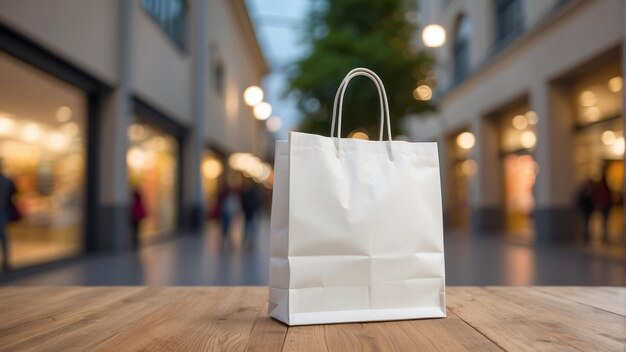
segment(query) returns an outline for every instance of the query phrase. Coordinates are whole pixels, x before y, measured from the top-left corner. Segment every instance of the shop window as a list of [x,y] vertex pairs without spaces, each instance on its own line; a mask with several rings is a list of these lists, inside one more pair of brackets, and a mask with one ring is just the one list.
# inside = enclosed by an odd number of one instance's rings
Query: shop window
[[176,138],[160,128],[137,117],[128,130],[130,145],[127,155],[131,191],[134,197],[139,197],[145,211],[144,217],[139,223],[138,231],[140,240],[172,235],[177,228],[178,212],[178,166],[179,144]]
[[534,208],[534,195],[533,190],[536,177],[539,171],[538,166],[533,157],[532,153],[537,143],[536,126],[538,119],[537,114],[526,106],[512,109],[502,115],[499,121],[500,139],[500,146],[504,184],[505,222],[507,233],[522,240],[531,241],[534,237],[534,225],[532,219],[532,212]]
[[624,242],[623,181],[623,163],[625,147],[623,116],[623,108],[621,96],[623,87],[619,64],[615,62],[591,73],[577,78],[573,84],[571,99],[575,108],[577,128],[574,139],[574,155],[577,186],[577,193],[573,196],[580,200],[581,192],[586,183],[597,184],[604,181],[610,190],[610,203],[606,216],[599,211],[600,206],[595,203],[595,209],[589,219],[589,232],[591,242],[609,244],[617,248],[622,247]]
[[175,44],[179,49],[185,49],[186,33],[187,9],[186,0],[142,0],[141,5],[146,11],[160,26]]
[[453,135],[449,143],[451,172],[451,176],[449,179],[450,185],[449,189],[450,193],[450,210],[451,212],[450,223],[453,227],[463,229],[468,229],[470,221],[470,206],[469,197],[470,181],[471,177],[475,175],[477,168],[476,161],[470,157],[470,153],[475,144],[475,137],[470,131],[464,131]]
[[454,64],[453,68],[454,80],[456,82],[460,82],[469,74],[470,66],[470,47],[471,27],[469,19],[465,16],[461,16],[457,22],[455,32],[453,47],[453,56]]
[[0,138],[0,156],[3,173],[14,181],[18,192],[13,199],[22,216],[20,220],[10,224],[8,228],[10,263],[13,267],[21,267],[77,255],[82,249],[83,220],[85,216],[85,166],[86,96],[83,91],[22,62],[4,53],[0,53]]

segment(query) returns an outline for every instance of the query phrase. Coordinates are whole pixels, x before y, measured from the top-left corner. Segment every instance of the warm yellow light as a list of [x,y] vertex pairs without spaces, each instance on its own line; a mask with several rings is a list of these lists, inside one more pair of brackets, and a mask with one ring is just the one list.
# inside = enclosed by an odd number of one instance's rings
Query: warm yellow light
[[610,91],[614,93],[617,93],[621,91],[623,87],[623,78],[620,76],[615,76],[608,81],[608,86]]
[[68,106],[60,106],[56,111],[55,116],[58,122],[66,122],[70,120],[72,116],[72,109]]
[[251,86],[247,88],[246,88],[244,92],[244,100],[247,105],[251,106],[255,106],[260,103],[261,103],[264,97],[264,93],[262,89],[260,87],[256,86]]
[[68,140],[62,133],[58,132],[53,132],[48,136],[47,141],[47,145],[51,150],[56,151],[62,151],[66,149],[68,145]]
[[26,141],[31,143],[34,142],[40,137],[41,133],[40,127],[35,123],[28,123],[24,128],[22,132],[22,136]]
[[145,127],[139,124],[133,124],[128,127],[127,134],[128,138],[132,141],[138,141],[144,138],[145,132]]
[[475,142],[475,138],[473,134],[469,132],[462,132],[457,136],[456,141],[457,145],[461,148],[466,150],[470,149],[474,146]]
[[417,100],[427,101],[431,99],[432,97],[432,90],[429,86],[425,85],[419,85],[413,92],[413,97]]
[[477,165],[475,161],[471,159],[470,159],[463,161],[460,166],[461,167],[461,171],[464,175],[468,176],[472,176],[476,173],[477,167]]
[[282,126],[282,120],[277,116],[273,116],[267,120],[266,125],[267,128],[269,132],[276,132],[280,130]]
[[614,132],[609,130],[605,131],[604,131],[601,136],[602,143],[605,145],[612,145],[616,140],[616,136]]
[[356,131],[352,133],[351,133],[349,137],[351,138],[365,140],[369,140],[369,136],[365,133],[360,131]]
[[259,120],[266,120],[270,117],[272,112],[272,108],[270,104],[266,102],[261,102],[255,106],[253,110],[255,118]]
[[522,130],[526,128],[527,127],[529,123],[525,115],[515,115],[517,116],[513,117],[512,122],[513,127],[518,130]]
[[214,179],[220,176],[223,170],[223,169],[222,165],[220,161],[215,159],[208,159],[203,162],[202,166],[202,170],[204,177],[210,179]]
[[77,135],[79,131],[79,126],[75,123],[71,122],[69,123],[65,123],[61,128],[63,132],[66,136],[68,138],[72,138]]
[[582,106],[588,107],[592,106],[596,104],[597,100],[595,93],[589,90],[588,90],[581,92],[579,99]]
[[530,131],[526,131],[521,134],[520,138],[520,142],[523,148],[529,149],[534,147],[536,144],[536,136],[534,132]]
[[131,168],[136,169],[140,169],[144,166],[145,158],[144,152],[139,148],[137,147],[133,147],[128,150],[127,155],[127,163]]
[[4,117],[0,117],[0,135],[8,135],[14,133],[15,127],[15,121],[9,118]]
[[422,38],[423,44],[427,47],[441,47],[445,43],[446,39],[446,32],[444,28],[440,25],[436,24],[432,24],[424,27],[422,34]]
[[626,144],[625,146],[625,141],[624,136],[619,136],[612,145],[611,149],[615,155],[624,155]]
[[591,122],[596,121],[600,118],[601,113],[599,108],[595,106],[590,106],[585,109],[584,114],[587,120]]
[[538,121],[538,117],[535,111],[531,110],[530,110],[525,113],[525,114],[528,124],[532,125],[536,125]]

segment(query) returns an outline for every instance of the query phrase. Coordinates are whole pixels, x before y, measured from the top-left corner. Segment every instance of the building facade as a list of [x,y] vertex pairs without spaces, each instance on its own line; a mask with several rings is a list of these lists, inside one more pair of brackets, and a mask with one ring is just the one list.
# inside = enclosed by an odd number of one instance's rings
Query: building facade
[[242,100],[243,89],[251,85],[258,85],[268,69],[256,39],[243,1],[175,0],[61,0],[53,2],[38,0],[13,1],[0,0],[0,156],[4,173],[14,180],[18,191],[15,200],[22,218],[8,225],[11,266],[20,267],[52,261],[95,251],[121,251],[130,249],[137,199],[144,205],[141,224],[137,230],[143,243],[163,239],[182,233],[199,232],[206,215],[206,203],[221,176],[228,168],[226,161],[231,152],[244,152],[265,158],[269,134]]
[[622,86],[624,68],[625,4],[623,0],[571,1],[547,0],[457,0],[441,1],[421,0],[421,24],[437,23],[445,28],[448,37],[444,46],[432,50],[438,62],[435,74],[437,113],[411,118],[408,128],[414,140],[438,140],[440,150],[446,221],[449,227],[469,230],[473,233],[496,233],[536,242],[581,241],[585,228],[581,201],[586,183],[606,183],[609,189],[604,196],[604,204],[588,217],[592,240],[602,240],[605,225],[609,243],[620,246],[624,245],[624,93]]

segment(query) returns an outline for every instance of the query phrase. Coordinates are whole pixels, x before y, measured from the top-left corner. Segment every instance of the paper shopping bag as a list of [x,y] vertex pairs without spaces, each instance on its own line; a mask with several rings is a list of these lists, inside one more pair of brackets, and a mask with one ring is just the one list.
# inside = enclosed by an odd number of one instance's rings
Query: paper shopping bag
[[[438,152],[436,143],[413,143],[391,140],[387,98],[381,79],[369,69],[357,68],[348,74],[338,89],[333,110],[332,134],[338,114],[337,137],[327,137],[291,131],[288,141],[277,141],[276,148],[270,243],[270,294],[269,315],[287,324],[292,325],[445,317],[445,287],[442,210]],[[364,76],[373,80],[379,92],[381,105],[381,132],[379,141],[371,141],[341,138],[342,101],[348,83],[354,76]],[[388,140],[383,142],[383,125],[385,121]]]

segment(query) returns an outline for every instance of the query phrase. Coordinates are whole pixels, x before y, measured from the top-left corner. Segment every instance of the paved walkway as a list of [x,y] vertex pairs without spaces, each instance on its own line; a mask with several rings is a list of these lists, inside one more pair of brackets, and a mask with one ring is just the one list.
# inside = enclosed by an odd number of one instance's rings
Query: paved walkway
[[[0,281],[5,285],[266,285],[268,281],[268,217],[263,217],[260,224],[261,231],[253,246],[242,246],[241,235],[235,236],[227,243],[223,243],[215,227],[209,228],[204,236],[185,236],[169,241],[148,246],[135,253],[102,255],[75,260],[55,268],[26,275],[14,274]],[[551,247],[533,246],[514,242],[498,237],[483,237],[457,233],[447,233],[445,239],[447,285],[607,285],[626,286],[626,262],[622,259],[616,259],[582,250],[578,248],[561,246]]]

